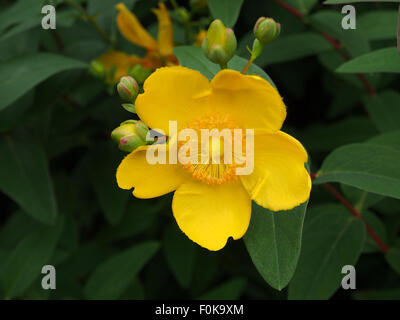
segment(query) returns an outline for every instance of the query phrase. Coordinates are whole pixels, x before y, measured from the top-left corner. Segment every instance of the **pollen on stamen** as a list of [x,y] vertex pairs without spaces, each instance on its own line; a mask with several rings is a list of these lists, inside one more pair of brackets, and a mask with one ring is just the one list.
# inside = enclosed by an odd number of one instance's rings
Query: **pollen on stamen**
[[[190,159],[182,166],[188,170],[195,179],[206,183],[210,185],[220,185],[237,179],[236,169],[239,165],[236,162],[238,155],[234,149],[234,130],[239,128],[229,116],[217,114],[201,117],[185,125],[184,129],[191,129],[196,131],[198,139],[197,150],[187,150],[181,155]],[[206,141],[202,141],[201,129],[210,130],[217,129],[218,137],[214,136],[207,138]],[[187,140],[178,142],[178,148],[187,143],[189,139]],[[227,149],[231,151],[226,155],[225,147],[228,143]],[[228,139],[222,134],[223,130],[228,135]],[[232,160],[225,163],[226,156]],[[216,140],[219,140],[221,146],[218,146]],[[204,146],[204,142],[208,142],[208,145]],[[246,138],[241,135],[242,140]],[[241,140],[241,144],[246,143]]]

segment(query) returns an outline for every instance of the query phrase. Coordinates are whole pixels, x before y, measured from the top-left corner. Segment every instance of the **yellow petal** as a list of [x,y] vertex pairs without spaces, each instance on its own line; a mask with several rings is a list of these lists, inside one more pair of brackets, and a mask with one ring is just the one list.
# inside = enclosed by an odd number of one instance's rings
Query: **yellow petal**
[[173,32],[172,23],[168,12],[163,2],[158,2],[159,9],[153,9],[153,11],[156,15],[158,20],[158,43],[159,51],[162,56],[166,56],[172,54],[173,46]]
[[211,83],[212,88],[211,103],[213,108],[217,111],[231,114],[238,122],[242,128],[256,129],[279,130],[281,127],[286,116],[286,108],[277,90],[267,81],[257,76],[242,75],[240,72],[232,70],[221,70],[214,78]]
[[274,133],[256,133],[254,141],[254,170],[252,174],[240,176],[244,186],[247,190],[254,201],[258,204],[273,211],[288,210],[293,208],[306,201],[309,197],[311,189],[311,179],[304,165],[307,161],[307,154],[304,148],[296,139],[281,131]]
[[144,84],[144,93],[139,95],[135,103],[136,112],[140,118],[149,126],[154,129],[161,129],[168,135],[169,120],[177,121],[178,129],[187,122],[210,111],[208,102],[209,82],[200,72],[179,66],[160,68],[150,75]]
[[124,3],[120,3],[115,6],[119,12],[117,18],[117,24],[120,31],[123,36],[128,40],[135,44],[148,49],[153,50],[157,50],[158,46],[156,41],[154,39],[145,29],[137,18],[132,12],[128,10]]
[[181,230],[193,241],[210,250],[219,250],[224,247],[229,237],[236,239],[241,238],[245,233],[249,225],[251,213],[251,200],[239,180],[230,183],[217,186],[213,186],[200,182],[192,180],[188,180],[178,188],[174,195],[172,206],[174,216]]
[[[165,164],[149,164],[146,158],[146,152],[149,146],[144,146],[138,148],[123,159],[117,170],[116,176],[118,185],[120,188],[129,190],[134,187],[133,195],[138,198],[152,198],[160,196],[176,190],[181,185],[184,180],[188,178],[187,174],[179,165]],[[168,157],[168,151],[166,155]]]
[[114,75],[112,79],[108,76],[107,80],[110,82],[118,82],[120,78],[127,75],[130,67],[142,63],[142,59],[135,55],[129,55],[123,52],[114,50],[111,50],[106,53],[97,59],[97,60],[103,64],[107,71],[110,71],[111,68],[116,67]]

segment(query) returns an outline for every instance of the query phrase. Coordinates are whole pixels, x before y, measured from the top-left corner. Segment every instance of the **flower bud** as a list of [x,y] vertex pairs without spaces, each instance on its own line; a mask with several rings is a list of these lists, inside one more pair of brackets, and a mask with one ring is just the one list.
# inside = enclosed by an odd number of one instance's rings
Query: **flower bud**
[[139,91],[139,87],[135,79],[129,76],[125,76],[120,79],[120,81],[117,86],[117,90],[122,100],[133,103],[132,102],[136,99],[136,95],[137,97]]
[[104,65],[101,62],[94,60],[90,63],[89,71],[94,77],[102,80],[105,78],[106,72]]
[[120,150],[128,152],[131,152],[137,148],[146,144],[146,136],[149,129],[142,121],[128,120],[120,125],[119,127],[113,130],[111,134],[111,138],[117,143]]
[[153,71],[150,69],[144,68],[142,65],[138,64],[129,69],[128,74],[134,78],[139,84],[143,84],[144,82],[151,73]]
[[237,43],[235,35],[232,29],[225,27],[221,20],[217,19],[211,23],[206,35],[203,41],[202,46],[202,50],[209,60],[222,66],[226,66],[227,62],[232,58],[236,51]]
[[279,23],[275,22],[275,20],[271,18],[261,17],[257,20],[257,21],[254,27],[254,34],[257,40],[258,39],[264,45],[272,42],[279,36],[281,27]]

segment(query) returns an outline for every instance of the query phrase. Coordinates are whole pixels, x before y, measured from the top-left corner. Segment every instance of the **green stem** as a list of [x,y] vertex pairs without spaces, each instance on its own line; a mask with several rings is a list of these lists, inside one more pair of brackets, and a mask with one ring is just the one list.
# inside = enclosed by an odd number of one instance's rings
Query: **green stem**
[[94,16],[89,16],[87,12],[81,5],[77,3],[73,0],[65,0],[65,2],[73,8],[80,12],[84,20],[89,22],[98,32],[104,39],[107,42],[113,45],[115,43],[114,42],[108,35],[100,26],[97,22]]

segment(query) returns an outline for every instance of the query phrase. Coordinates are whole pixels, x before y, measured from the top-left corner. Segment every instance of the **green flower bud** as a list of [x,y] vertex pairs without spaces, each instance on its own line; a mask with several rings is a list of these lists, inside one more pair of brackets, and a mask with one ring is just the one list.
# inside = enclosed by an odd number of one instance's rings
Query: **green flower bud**
[[278,23],[273,19],[272,18],[260,17],[257,21],[254,27],[254,34],[257,40],[258,39],[264,45],[272,42],[279,36],[281,27],[279,23]]
[[131,152],[138,148],[138,147],[142,146],[146,144],[137,134],[131,134],[121,138],[119,145],[119,149],[126,152]]
[[202,49],[207,58],[213,62],[222,65],[220,66],[225,66],[235,53],[237,45],[237,41],[234,33],[232,29],[225,27],[221,20],[215,19],[210,25],[202,44]]
[[120,81],[117,86],[117,90],[122,100],[133,103],[137,96],[139,91],[139,87],[135,79],[129,76],[125,76],[120,79]]
[[149,130],[148,126],[142,121],[137,121],[135,124],[135,129],[137,134],[141,137],[143,141],[146,141],[147,133],[148,135]]
[[149,128],[145,125],[143,121],[129,120],[124,122],[118,127],[112,131],[111,136],[112,140],[113,140],[117,143],[120,150],[127,152],[131,152],[137,148],[141,146],[146,145],[146,136],[149,130]]
[[177,13],[179,17],[180,18],[182,23],[185,24],[189,22],[190,20],[190,16],[188,12],[185,8],[181,7],[182,8],[177,9]]
[[144,82],[147,78],[152,72],[152,71],[153,70],[144,68],[142,65],[138,64],[129,69],[128,74],[134,78],[139,84],[143,84]]
[[104,80],[106,75],[106,71],[104,65],[98,61],[94,60],[90,63],[89,71],[94,77],[99,79]]

